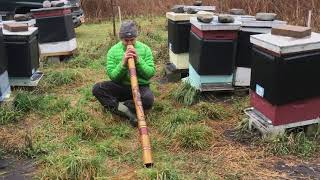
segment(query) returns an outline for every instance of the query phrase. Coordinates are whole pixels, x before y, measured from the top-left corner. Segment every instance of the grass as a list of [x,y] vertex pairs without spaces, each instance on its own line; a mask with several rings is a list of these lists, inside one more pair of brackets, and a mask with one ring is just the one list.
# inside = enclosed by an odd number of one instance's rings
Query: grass
[[15,109],[11,107],[9,107],[3,106],[5,107],[0,107],[0,125],[5,125],[11,123],[17,122],[22,116],[21,112],[20,111]]
[[[250,104],[247,97],[232,96],[227,103],[222,102],[216,103],[203,102],[196,97],[197,93],[186,85],[157,83],[161,76],[161,66],[168,60],[166,22],[164,17],[152,17],[144,18],[138,17],[134,19],[140,24],[140,40],[150,45],[154,55],[157,68],[157,75],[152,80],[151,87],[155,95],[155,103],[152,110],[146,112],[147,121],[151,140],[155,165],[153,169],[144,169],[143,166],[139,132],[123,119],[108,113],[104,112],[103,108],[91,93],[92,87],[95,83],[109,79],[105,74],[106,51],[118,40],[110,35],[112,28],[111,22],[102,22],[98,24],[85,24],[76,29],[78,46],[78,52],[70,61],[59,64],[44,66],[41,70],[46,74],[39,87],[31,91],[23,90],[13,92],[16,96],[12,106],[0,106],[0,148],[0,157],[11,151],[19,156],[33,158],[37,165],[34,178],[43,179],[173,179],[256,179],[263,176],[270,179],[284,176],[262,165],[274,158],[278,158],[289,163],[293,155],[298,161],[310,161],[319,155],[319,148],[315,142],[319,142],[319,136],[313,136],[309,138],[301,136],[283,137],[273,141],[266,142],[260,139],[257,143],[242,144],[224,137],[226,130],[235,128],[243,116],[242,110]],[[250,132],[245,120],[239,129],[238,139],[242,140],[248,138],[244,135]],[[177,94],[177,98],[173,98],[173,91]],[[283,152],[277,154],[271,152]]]
[[71,122],[69,121],[79,122],[83,122],[87,121],[91,118],[89,113],[88,113],[84,110],[82,108],[76,107],[78,108],[74,108],[70,109],[63,114],[63,122],[66,123]]
[[208,127],[204,125],[200,124],[196,125],[186,125],[180,126],[177,132],[176,136],[177,140],[182,147],[195,150],[204,149],[210,146],[210,142],[213,136],[212,130]]
[[319,146],[318,142],[307,137],[304,132],[301,132],[297,134],[293,133],[283,135],[276,138],[271,141],[269,149],[272,153],[280,156],[285,155],[293,155],[298,156],[304,158],[308,158],[312,157],[317,150],[318,145]]
[[194,123],[198,122],[200,119],[200,117],[198,113],[194,111],[184,108],[183,108],[172,114],[169,114],[167,117],[163,118],[167,120],[163,122],[162,121],[158,123],[160,123],[160,129],[162,133],[169,136],[173,135],[180,125],[182,125]]
[[17,93],[14,103],[15,109],[17,112],[21,112],[26,113],[30,111],[32,111],[47,117],[63,111],[69,108],[70,108],[70,100],[66,99],[52,95],[47,94],[45,95],[38,95],[31,92],[23,91],[21,91]]
[[186,105],[191,105],[197,102],[199,97],[199,92],[192,86],[189,83],[185,82],[184,82],[179,85],[179,86],[172,94],[173,98],[177,101]]
[[83,77],[82,76],[78,70],[70,69],[64,69],[66,70],[58,71],[49,71],[45,77],[44,80],[48,87],[53,87],[65,85],[73,83],[77,81],[81,81]]
[[202,102],[198,104],[197,103],[196,108],[198,113],[201,114],[205,115],[208,118],[212,120],[223,120],[227,119],[231,117],[231,113],[228,110],[223,104],[219,103],[212,103]]
[[157,169],[154,168],[150,169],[144,169],[138,172],[138,178],[140,179],[144,179],[161,180],[177,180],[182,179],[180,174],[179,173],[175,168],[171,167],[170,166],[170,165],[165,164],[163,165]]

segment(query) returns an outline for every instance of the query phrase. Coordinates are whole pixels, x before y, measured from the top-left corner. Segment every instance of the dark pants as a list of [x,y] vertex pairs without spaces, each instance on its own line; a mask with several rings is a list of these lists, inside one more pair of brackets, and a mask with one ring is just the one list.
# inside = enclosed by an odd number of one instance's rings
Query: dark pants
[[[104,107],[112,111],[116,111],[118,106],[119,101],[120,102],[124,102],[124,103],[128,108],[134,112],[135,112],[135,108],[134,103],[132,99],[132,95],[131,86],[123,85],[113,81],[105,81],[95,84],[92,90],[93,94]],[[154,96],[152,92],[149,87],[150,86],[139,86],[141,96],[142,104],[145,110],[151,109],[154,101]]]

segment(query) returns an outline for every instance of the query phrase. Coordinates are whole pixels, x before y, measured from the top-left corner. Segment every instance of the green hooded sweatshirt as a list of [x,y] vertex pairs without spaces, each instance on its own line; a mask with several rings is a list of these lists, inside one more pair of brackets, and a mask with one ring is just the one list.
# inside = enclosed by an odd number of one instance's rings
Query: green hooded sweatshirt
[[[125,85],[130,85],[130,75],[128,69],[128,67],[123,67],[122,62],[126,49],[122,42],[119,42],[110,49],[107,54],[107,60],[106,71],[111,80],[114,81],[118,82]],[[152,52],[150,48],[146,45],[138,41],[137,40],[134,46],[136,50],[138,58],[138,60],[136,64],[138,80],[139,85],[147,85],[149,84],[149,80],[154,76],[155,72],[155,66],[154,64]]]

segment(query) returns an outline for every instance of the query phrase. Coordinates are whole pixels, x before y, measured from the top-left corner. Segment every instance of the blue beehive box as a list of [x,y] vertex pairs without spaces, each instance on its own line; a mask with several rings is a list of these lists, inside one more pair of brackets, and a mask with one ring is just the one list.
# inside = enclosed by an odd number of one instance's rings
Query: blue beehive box
[[189,82],[193,87],[201,91],[208,91],[227,90],[233,90],[232,84],[233,80],[233,74],[231,75],[199,75],[196,71],[192,66],[193,65],[189,65],[189,77],[186,79],[185,80]]

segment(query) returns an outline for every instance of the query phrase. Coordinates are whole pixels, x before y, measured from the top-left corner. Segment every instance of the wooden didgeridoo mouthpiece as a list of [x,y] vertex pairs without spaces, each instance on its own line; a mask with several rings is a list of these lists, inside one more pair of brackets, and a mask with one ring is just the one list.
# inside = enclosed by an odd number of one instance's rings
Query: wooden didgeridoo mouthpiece
[[[140,139],[142,147],[143,156],[143,160],[145,167],[149,168],[153,166],[152,152],[151,147],[150,139],[148,131],[147,124],[145,120],[145,117],[140,94],[137,75],[136,70],[135,61],[133,58],[129,58],[131,59],[128,59],[128,65],[130,76],[131,82],[131,86],[134,103],[135,103],[136,113],[138,121],[138,127],[140,135]],[[135,48],[131,45],[128,45],[127,48]]]

